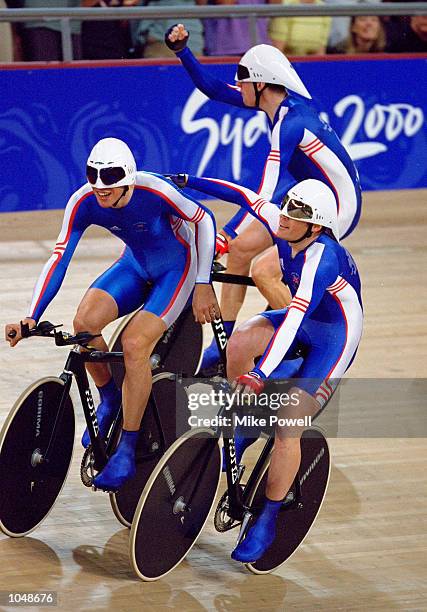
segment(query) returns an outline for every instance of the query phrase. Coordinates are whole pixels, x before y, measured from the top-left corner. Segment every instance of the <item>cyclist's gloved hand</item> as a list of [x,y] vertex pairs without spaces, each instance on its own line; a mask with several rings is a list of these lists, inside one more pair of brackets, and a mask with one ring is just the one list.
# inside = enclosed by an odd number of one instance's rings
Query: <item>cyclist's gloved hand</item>
[[186,47],[189,37],[189,33],[185,28],[183,24],[175,24],[169,28],[165,34],[165,43],[167,47],[176,53],[180,51]]
[[10,346],[13,347],[22,339],[22,331],[21,324],[28,325],[29,329],[33,329],[36,325],[36,321],[28,317],[23,319],[20,323],[13,323],[5,325],[5,338],[7,342],[9,342]]
[[173,182],[177,187],[181,189],[185,188],[186,185],[188,180],[188,175],[183,173],[178,173],[180,174],[168,174],[162,175],[166,178],[167,178]]
[[254,395],[252,394],[259,395],[263,391],[265,384],[263,380],[259,374],[253,371],[251,371],[246,374],[240,376],[235,379],[233,386],[235,393],[239,395],[243,399],[246,395],[250,403],[250,397]]
[[217,232],[216,237],[215,254],[215,258],[218,259],[229,252],[229,243],[227,239],[223,234]]

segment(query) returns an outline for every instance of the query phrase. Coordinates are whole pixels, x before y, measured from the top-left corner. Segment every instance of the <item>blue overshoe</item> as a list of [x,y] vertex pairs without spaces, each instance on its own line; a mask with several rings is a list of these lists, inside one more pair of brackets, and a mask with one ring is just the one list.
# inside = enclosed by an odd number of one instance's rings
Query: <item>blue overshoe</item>
[[136,475],[136,470],[135,459],[128,456],[124,457],[114,453],[102,471],[94,478],[93,483],[96,488],[108,491],[116,491],[128,480]]
[[[99,430],[102,437],[105,439],[113,422],[117,416],[121,403],[121,392],[117,387],[112,377],[109,382],[102,387],[98,387],[101,400],[96,412]],[[83,434],[81,442],[83,447],[86,448],[89,446],[90,442],[89,432],[86,428]]]
[[214,338],[209,346],[204,350],[201,364],[199,370],[202,372],[208,372],[216,368],[219,362],[220,357],[219,352],[215,338]]
[[266,499],[263,510],[253,526],[249,530],[244,540],[232,551],[231,556],[234,560],[245,563],[251,563],[260,559],[272,544],[276,535],[276,529],[277,515],[283,502]]
[[[96,413],[100,435],[105,439],[113,422],[117,416],[121,403],[121,399],[112,404],[108,402],[101,402],[98,407]],[[87,448],[91,442],[87,427],[83,434],[81,442],[83,447]]]
[[139,431],[131,432],[123,430],[119,444],[115,453],[110,458],[104,468],[93,480],[93,485],[97,488],[107,491],[116,491],[128,480],[135,476],[136,472],[135,451],[136,443],[139,435]]
[[276,533],[275,529],[272,531],[266,528],[265,524],[259,522],[258,520],[253,527],[249,530],[247,535],[243,541],[232,551],[231,555],[232,559],[245,563],[254,562],[261,558],[274,541]]

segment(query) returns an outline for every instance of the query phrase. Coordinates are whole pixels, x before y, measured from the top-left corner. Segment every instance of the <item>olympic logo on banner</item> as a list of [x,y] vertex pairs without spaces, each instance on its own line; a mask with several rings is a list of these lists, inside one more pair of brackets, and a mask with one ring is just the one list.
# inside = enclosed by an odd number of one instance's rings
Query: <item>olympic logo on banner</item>
[[[371,157],[387,151],[390,143],[402,135],[408,139],[413,138],[421,129],[424,124],[424,113],[422,108],[401,102],[386,104],[375,103],[369,109],[359,95],[347,95],[333,106],[333,118],[323,111],[320,118],[334,126],[334,118],[338,118],[342,118],[347,114],[345,127],[339,137],[354,161]],[[246,121],[240,116],[233,117],[230,113],[226,113],[219,119],[210,116],[197,118],[197,114],[209,100],[205,95],[195,89],[184,106],[181,118],[181,127],[186,134],[195,134],[206,129],[207,137],[196,173],[202,176],[206,168],[221,146],[231,146],[231,168],[233,180],[241,179],[242,157],[244,149],[253,147],[259,139],[270,135],[264,112],[258,112]],[[366,140],[360,140],[364,133]]]

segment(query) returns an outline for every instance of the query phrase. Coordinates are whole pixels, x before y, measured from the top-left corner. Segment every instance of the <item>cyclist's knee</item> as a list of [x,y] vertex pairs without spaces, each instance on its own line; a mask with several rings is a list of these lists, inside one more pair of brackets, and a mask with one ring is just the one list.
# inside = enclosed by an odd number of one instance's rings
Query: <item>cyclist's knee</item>
[[141,361],[148,359],[151,346],[151,342],[149,338],[143,334],[139,334],[127,335],[123,334],[122,339],[122,344],[125,361],[129,362],[136,361]]
[[279,456],[284,455],[288,455],[299,456],[301,448],[300,442],[303,431],[302,429],[300,433],[293,431],[289,428],[281,428],[277,427],[276,432],[274,444],[274,452]]
[[94,312],[89,309],[79,308],[74,318],[73,323],[73,328],[75,333],[83,332],[87,332],[95,334],[100,333],[104,327],[99,319],[96,312]]
[[233,333],[228,341],[227,346],[227,362],[229,363],[239,361],[244,354],[245,359],[250,355],[252,348],[250,340],[250,335],[244,330],[237,329]]
[[160,336],[142,332],[136,333],[125,333],[129,330],[126,330],[122,337],[122,344],[125,362],[127,368],[133,364],[140,366],[142,364],[148,360],[156,343]]

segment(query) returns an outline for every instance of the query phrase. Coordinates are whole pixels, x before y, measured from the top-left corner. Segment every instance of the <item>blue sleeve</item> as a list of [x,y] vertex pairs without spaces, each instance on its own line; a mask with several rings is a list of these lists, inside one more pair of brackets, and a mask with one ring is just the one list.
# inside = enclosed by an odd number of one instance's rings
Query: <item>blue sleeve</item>
[[197,60],[188,47],[187,47],[175,54],[179,59],[191,78],[195,86],[202,92],[211,99],[240,107],[247,108],[244,104],[239,90],[234,86],[228,84],[212,76]]
[[50,258],[45,265],[41,273],[34,289],[32,300],[28,316],[38,321],[50,303],[56,295],[61,286],[71,259],[78,243],[84,231],[89,225],[86,219],[85,210],[85,206],[80,206],[82,199],[80,199],[74,194],[70,199],[65,210],[63,224],[52,254]]
[[[224,181],[219,179],[203,178],[188,175],[187,187],[201,191],[216,198],[230,202],[238,205],[262,222],[266,228],[274,238],[274,234],[277,229],[279,212],[275,205],[265,201],[256,193],[248,189],[228,181]],[[265,217],[266,208],[269,214]],[[261,205],[263,210],[260,215]],[[241,217],[238,222],[241,222]],[[237,215],[233,218],[236,219]],[[235,230],[231,229],[235,233]]]

